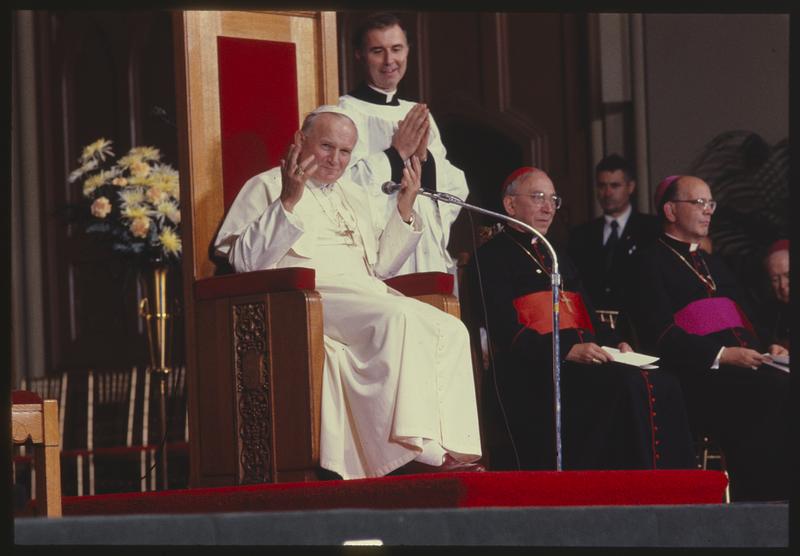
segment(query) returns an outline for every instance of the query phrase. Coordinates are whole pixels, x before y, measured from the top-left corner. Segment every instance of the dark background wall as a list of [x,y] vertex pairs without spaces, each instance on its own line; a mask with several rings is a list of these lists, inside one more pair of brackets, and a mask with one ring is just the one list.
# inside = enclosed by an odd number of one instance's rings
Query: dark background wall
[[646,14],[645,19],[645,43],[647,82],[648,127],[651,182],[656,183],[668,175],[685,171],[706,143],[722,132],[733,130],[755,131],[771,144],[788,137],[789,119],[789,15],[783,14]]

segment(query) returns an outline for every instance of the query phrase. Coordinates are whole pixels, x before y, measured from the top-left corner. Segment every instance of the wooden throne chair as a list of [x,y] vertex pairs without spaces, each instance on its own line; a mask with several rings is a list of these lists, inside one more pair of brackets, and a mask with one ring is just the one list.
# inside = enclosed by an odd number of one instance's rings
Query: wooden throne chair
[[[184,314],[186,321],[186,358],[189,405],[190,487],[315,480],[319,478],[320,411],[323,363],[322,308],[312,269],[290,268],[234,274],[213,256],[212,243],[225,214],[246,179],[277,165],[304,115],[321,104],[335,104],[339,97],[335,17],[333,12],[262,12],[184,11],[174,15],[183,238]],[[439,273],[394,278],[389,285],[458,316],[459,308],[451,276]]]

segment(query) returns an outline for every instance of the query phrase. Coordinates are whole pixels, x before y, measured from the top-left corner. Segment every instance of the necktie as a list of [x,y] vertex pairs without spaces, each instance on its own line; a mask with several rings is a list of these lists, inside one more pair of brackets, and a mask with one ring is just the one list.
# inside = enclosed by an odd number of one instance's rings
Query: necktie
[[615,220],[610,221],[611,233],[608,238],[605,245],[605,267],[606,273],[610,269],[613,258],[614,250],[619,238],[618,230],[619,226],[618,222]]

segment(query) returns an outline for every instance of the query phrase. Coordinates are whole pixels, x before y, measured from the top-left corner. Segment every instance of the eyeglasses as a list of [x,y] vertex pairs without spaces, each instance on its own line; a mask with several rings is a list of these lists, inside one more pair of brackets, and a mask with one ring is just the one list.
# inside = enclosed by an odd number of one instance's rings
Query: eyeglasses
[[714,212],[717,206],[717,202],[715,200],[698,198],[698,199],[683,200],[681,199],[674,199],[670,202],[677,202],[690,203],[701,208],[704,212],[707,208],[712,214]]
[[552,203],[553,206],[556,210],[560,208],[562,204],[562,198],[558,195],[554,194],[547,197],[544,192],[535,192],[531,193],[513,193],[509,195],[514,196],[524,196],[532,198],[533,204],[539,206],[543,205],[546,200]]

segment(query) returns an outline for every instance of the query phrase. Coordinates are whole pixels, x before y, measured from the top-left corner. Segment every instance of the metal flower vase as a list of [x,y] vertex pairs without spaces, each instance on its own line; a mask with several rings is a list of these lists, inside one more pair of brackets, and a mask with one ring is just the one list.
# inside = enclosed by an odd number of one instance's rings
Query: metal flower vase
[[167,450],[166,383],[167,375],[171,372],[172,352],[172,339],[175,315],[168,298],[168,286],[169,266],[156,263],[149,266],[141,275],[144,285],[144,294],[139,304],[139,314],[144,320],[146,331],[151,374],[158,384],[160,432],[158,448],[161,456],[156,458],[160,468],[162,489],[168,489]]

